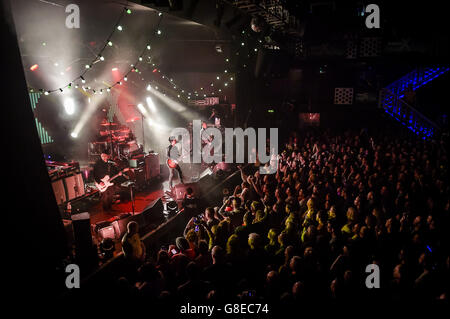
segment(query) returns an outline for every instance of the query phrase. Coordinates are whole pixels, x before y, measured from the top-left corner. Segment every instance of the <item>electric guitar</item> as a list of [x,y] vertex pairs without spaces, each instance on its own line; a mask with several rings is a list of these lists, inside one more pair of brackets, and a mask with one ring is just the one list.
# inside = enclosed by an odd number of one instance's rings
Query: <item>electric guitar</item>
[[131,170],[131,168],[125,168],[125,169],[121,171],[117,174],[112,177],[109,177],[109,175],[105,175],[101,180],[102,183],[103,181],[103,185],[100,184],[96,182],[95,183],[96,188],[102,193],[106,191],[110,186],[114,185],[114,183],[112,183],[113,180],[122,175],[122,173],[126,172]]
[[167,164],[169,168],[176,168],[178,165],[178,161],[173,159],[168,158],[166,162],[166,164]]

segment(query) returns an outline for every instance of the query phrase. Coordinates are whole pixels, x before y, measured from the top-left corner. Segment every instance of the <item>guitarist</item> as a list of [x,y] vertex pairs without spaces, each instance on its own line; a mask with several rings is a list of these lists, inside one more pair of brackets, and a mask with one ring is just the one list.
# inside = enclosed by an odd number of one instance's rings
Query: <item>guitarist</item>
[[169,139],[170,144],[167,149],[167,153],[168,161],[167,160],[169,171],[169,186],[171,190],[173,186],[173,181],[174,171],[176,170],[178,173],[180,180],[181,183],[184,184],[183,180],[183,176],[180,167],[178,163],[178,159],[180,158],[180,154],[178,148],[175,146],[177,142],[176,138],[172,135]]
[[[95,163],[93,171],[94,178],[96,182],[102,186],[104,186],[104,182],[101,180],[107,175],[111,177],[118,172],[113,161],[109,161],[109,155],[104,150],[101,154],[101,158]],[[107,188],[101,195],[101,201],[103,209],[105,212],[113,210],[112,209],[113,198],[115,193],[115,185],[114,185]],[[121,172],[118,173],[121,175]]]

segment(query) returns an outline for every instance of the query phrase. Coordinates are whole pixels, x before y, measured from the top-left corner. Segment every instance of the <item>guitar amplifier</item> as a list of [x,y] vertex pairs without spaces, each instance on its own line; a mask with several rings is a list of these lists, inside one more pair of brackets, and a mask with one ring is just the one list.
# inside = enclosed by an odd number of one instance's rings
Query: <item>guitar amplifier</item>
[[129,160],[129,167],[134,168],[136,168],[140,166],[144,166],[145,164],[145,158],[143,154],[141,155],[135,156],[130,159]]
[[81,173],[79,173],[65,178],[65,183],[67,191],[67,196],[68,196],[67,200],[69,201],[84,195],[85,194],[85,190],[83,177]]
[[58,179],[60,180],[53,181],[52,184],[53,191],[58,205],[60,205],[66,202],[67,200],[66,193],[64,185],[63,179]]

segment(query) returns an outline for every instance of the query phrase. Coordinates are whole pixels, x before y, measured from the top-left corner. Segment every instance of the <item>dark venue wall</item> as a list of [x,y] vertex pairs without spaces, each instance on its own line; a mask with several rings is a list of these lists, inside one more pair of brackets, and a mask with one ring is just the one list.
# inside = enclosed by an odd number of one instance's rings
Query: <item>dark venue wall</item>
[[[3,101],[8,101],[2,109],[2,117],[4,121],[2,136],[2,147],[14,156],[14,161],[7,163],[2,173],[5,184],[3,196],[6,206],[2,212],[11,221],[3,223],[4,253],[5,263],[7,270],[4,274],[15,297],[31,300],[40,300],[58,294],[62,287],[63,282],[59,276],[65,270],[57,271],[60,262],[67,254],[65,233],[44,161],[40,140],[37,133],[27,91],[25,79],[14,26],[9,1],[2,1],[1,8],[1,36],[4,46],[8,51],[8,60],[3,60],[2,65],[3,73],[15,76],[7,77],[2,77],[2,86],[7,88],[2,96]],[[9,134],[14,130],[15,134]]]

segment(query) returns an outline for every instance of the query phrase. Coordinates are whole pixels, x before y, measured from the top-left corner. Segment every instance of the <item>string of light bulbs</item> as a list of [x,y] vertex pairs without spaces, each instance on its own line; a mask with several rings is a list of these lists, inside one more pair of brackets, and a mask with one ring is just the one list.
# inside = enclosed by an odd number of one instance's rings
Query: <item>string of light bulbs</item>
[[[108,47],[112,47],[113,43],[111,40],[113,36],[116,31],[124,31],[124,28],[121,23],[123,16],[124,18],[125,13],[130,14],[132,13],[131,9],[124,7],[119,16],[112,30],[100,51],[96,56],[90,63],[85,65],[85,69],[82,73],[67,84],[56,89],[51,90],[47,90],[41,89],[37,90],[34,88],[29,88],[29,92],[33,92],[37,91],[43,93],[44,95],[48,95],[55,92],[63,92],[67,88],[71,88],[73,83],[76,89],[80,86],[77,83],[81,81],[82,84],[86,83],[85,75],[97,62],[105,60],[103,54],[104,50]],[[114,85],[102,88],[97,90],[102,93],[104,89],[109,92],[113,86],[120,84],[122,80],[127,81],[127,75],[131,72],[137,70],[136,65],[142,60],[141,56],[145,50],[150,50],[151,47],[150,44],[146,44],[146,46],[135,63],[131,65],[131,69],[118,81]],[[161,31],[159,30],[159,26],[161,22],[162,18],[162,13],[158,11],[159,20],[156,28],[154,33],[160,35]],[[81,88],[85,91],[91,90],[90,86],[84,87]],[[94,88],[92,90],[94,94],[97,92]]]
[[[131,10],[125,7],[124,7],[112,31],[108,37],[98,55],[89,64],[85,65],[85,69],[82,74],[64,86],[53,90],[46,90],[40,89],[39,91],[47,95],[54,92],[60,92],[62,93],[65,88],[71,88],[73,82],[76,89],[80,86],[75,82],[81,80],[82,84],[86,83],[84,76],[90,69],[91,71],[93,65],[99,61],[104,61],[103,52],[107,46],[112,46],[111,38],[117,30],[122,31],[123,27],[120,23],[125,13],[131,14]],[[82,89],[86,92],[91,91],[95,94],[99,93],[102,94],[104,90],[108,92],[117,85],[121,85],[128,80],[128,75],[133,72],[138,72],[137,65],[142,62],[145,51],[151,49],[151,45],[148,43],[142,51],[137,60],[119,81],[111,85],[100,88],[94,89],[89,86],[82,86]],[[189,91],[182,88],[170,77],[163,73],[161,75],[162,79],[166,80],[174,90],[177,90],[176,94],[178,98],[185,97],[183,98],[190,99],[194,94],[197,98],[201,93],[198,92],[206,92],[206,88],[202,87]],[[222,74],[217,74],[214,80],[209,83],[209,87],[217,87],[216,82],[222,79],[226,79],[222,86],[226,88],[234,82],[235,78],[234,74],[225,69]],[[159,12],[157,13],[160,18],[156,27],[153,32],[153,35],[161,35],[162,33],[159,28],[163,14]],[[209,95],[215,95],[215,90],[208,94],[203,94],[203,98]],[[246,44],[245,39],[241,41],[241,45],[243,48]],[[159,67],[154,63],[151,64],[158,69],[158,73],[161,73]],[[222,93],[222,88],[218,87],[217,91]],[[254,52],[258,52],[258,47],[254,47]],[[230,62],[230,58],[225,58],[225,62]],[[241,35],[245,35],[250,36],[243,31]],[[29,92],[35,92],[32,87]],[[258,43],[263,43],[260,39]],[[239,55],[238,51],[235,55]],[[245,63],[242,67],[246,67]],[[148,85],[147,88],[152,86]]]

